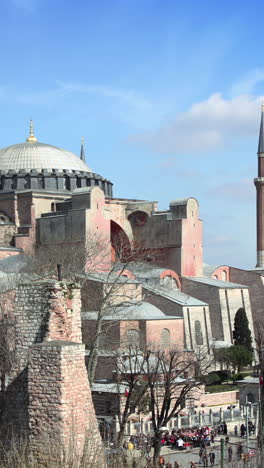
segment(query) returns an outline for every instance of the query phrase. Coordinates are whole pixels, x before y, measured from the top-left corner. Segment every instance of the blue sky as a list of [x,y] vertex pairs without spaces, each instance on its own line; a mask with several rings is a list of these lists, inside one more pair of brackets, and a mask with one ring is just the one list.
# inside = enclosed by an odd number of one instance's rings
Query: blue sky
[[87,162],[92,169],[113,181],[115,196],[158,200],[160,209],[167,208],[172,199],[193,196],[199,200],[201,217],[204,221],[204,261],[213,264],[229,264],[240,267],[251,268],[255,266],[255,191],[253,182],[257,169],[257,142],[260,114],[260,104],[264,99],[264,70],[262,20],[264,13],[264,4],[260,0],[224,1],[132,0],[55,0],[2,0],[0,7],[1,72],[0,77],[0,118],[1,130],[0,147],[24,141],[28,132],[28,122],[31,116],[35,123],[35,133],[40,141],[66,148],[79,154],[81,134],[85,137]]

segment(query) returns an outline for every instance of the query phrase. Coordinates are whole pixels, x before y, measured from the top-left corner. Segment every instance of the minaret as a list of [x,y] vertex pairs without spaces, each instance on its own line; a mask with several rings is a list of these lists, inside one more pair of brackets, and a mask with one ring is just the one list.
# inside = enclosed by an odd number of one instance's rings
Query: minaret
[[84,137],[81,137],[81,146],[80,159],[85,163],[86,163],[85,156],[84,140]]
[[34,143],[37,142],[37,139],[34,134],[34,129],[33,122],[34,121],[30,120],[30,134],[26,141],[30,143]]
[[257,261],[256,268],[264,268],[264,104],[262,104],[261,115],[261,119],[259,136],[258,153],[258,177],[254,179],[254,183],[256,187],[257,195],[257,205],[256,209],[257,219]]

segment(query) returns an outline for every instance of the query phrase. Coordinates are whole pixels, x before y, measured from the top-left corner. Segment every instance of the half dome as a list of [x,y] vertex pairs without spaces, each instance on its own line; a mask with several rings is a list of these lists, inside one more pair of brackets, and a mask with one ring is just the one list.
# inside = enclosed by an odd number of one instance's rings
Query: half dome
[[33,169],[40,171],[44,169],[49,170],[55,169],[60,170],[75,171],[92,172],[92,170],[78,157],[72,152],[50,145],[38,142],[24,142],[26,143],[15,144],[0,150],[0,171],[13,170],[17,172],[23,170],[29,171]]

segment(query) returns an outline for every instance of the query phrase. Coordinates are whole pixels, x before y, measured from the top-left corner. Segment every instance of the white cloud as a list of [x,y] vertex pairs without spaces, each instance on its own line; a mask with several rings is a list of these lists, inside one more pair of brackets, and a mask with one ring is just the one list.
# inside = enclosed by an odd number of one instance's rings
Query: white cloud
[[255,135],[258,127],[260,105],[264,98],[262,96],[254,97],[247,95],[240,95],[227,100],[220,92],[212,95],[206,100],[192,105],[188,111],[177,115],[174,121],[154,131],[144,132],[131,135],[126,142],[142,145],[156,152],[176,154],[180,152],[190,152],[194,153],[205,152],[213,148],[219,147],[234,138]]
[[257,69],[251,71],[248,73],[240,80],[231,87],[231,96],[237,96],[247,94],[252,94],[258,84],[264,81],[264,69],[255,68]]

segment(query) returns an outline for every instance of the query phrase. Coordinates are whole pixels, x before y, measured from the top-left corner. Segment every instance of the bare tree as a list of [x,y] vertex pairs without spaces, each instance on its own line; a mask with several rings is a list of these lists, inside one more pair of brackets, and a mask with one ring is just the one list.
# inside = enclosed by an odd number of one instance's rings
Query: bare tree
[[144,374],[145,357],[140,348],[136,346],[128,346],[126,350],[120,351],[116,356],[116,380],[119,391],[119,410],[118,417],[120,430],[118,436],[118,447],[122,446],[126,425],[130,416],[136,411],[143,412],[149,412],[148,406],[149,402],[148,386]]
[[83,310],[93,310],[96,314],[96,326],[89,343],[89,354],[87,358],[87,369],[90,382],[94,382],[101,336],[106,333],[106,327],[103,327],[103,322],[106,315],[110,313],[114,317],[116,308],[123,304],[125,309],[131,300],[138,299],[134,288],[129,286],[133,281],[127,271],[132,264],[139,262],[148,264],[154,261],[154,256],[151,256],[149,251],[139,246],[131,246],[122,231],[115,235],[114,242],[115,258],[111,261],[111,244],[102,235],[96,234],[88,236],[85,243],[61,245],[43,246],[37,251],[36,256],[32,257],[24,272],[32,275],[36,280],[46,278],[57,277],[57,264],[61,265],[63,279],[80,283],[82,288],[82,294]]
[[[150,397],[150,409],[154,434],[154,453],[153,460],[154,466],[157,466],[160,453],[160,441],[162,428],[167,426],[168,422],[179,413],[180,410],[185,406],[187,397],[191,397],[195,399],[195,392],[200,388],[200,383],[193,378],[195,368],[197,365],[197,358],[194,354],[178,348],[167,350],[148,351],[145,356],[144,365],[144,372]],[[203,366],[204,357],[199,363],[200,370]]]
[[85,242],[62,244],[42,245],[38,248],[33,256],[28,259],[28,263],[23,269],[21,273],[29,274],[37,280],[44,279],[57,278],[57,265],[61,265],[62,276],[64,280],[76,282],[82,282],[82,273],[87,273],[93,271],[107,271],[110,265],[109,258],[110,253],[109,244],[103,235],[97,233],[88,235]]

